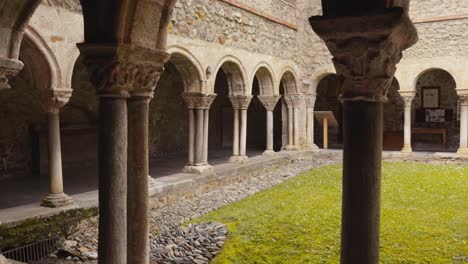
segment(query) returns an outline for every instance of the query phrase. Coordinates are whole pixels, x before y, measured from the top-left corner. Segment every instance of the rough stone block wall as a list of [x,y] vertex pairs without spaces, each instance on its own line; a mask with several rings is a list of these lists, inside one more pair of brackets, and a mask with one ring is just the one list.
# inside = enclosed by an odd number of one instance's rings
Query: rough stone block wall
[[[177,2],[173,15],[172,23],[169,30],[172,34],[188,38],[195,38],[211,42],[219,43],[230,47],[234,47],[264,54],[272,55],[280,58],[289,59],[294,58],[296,54],[296,49],[292,48],[297,46],[296,41],[296,31],[274,22],[268,20],[252,13],[238,8],[222,1],[204,0],[186,0]],[[284,4],[281,13],[285,10],[291,9],[289,13],[295,13],[294,9],[288,5]],[[263,3],[272,1],[259,1]],[[278,13],[279,8],[274,12]],[[291,17],[285,15],[281,17]]]

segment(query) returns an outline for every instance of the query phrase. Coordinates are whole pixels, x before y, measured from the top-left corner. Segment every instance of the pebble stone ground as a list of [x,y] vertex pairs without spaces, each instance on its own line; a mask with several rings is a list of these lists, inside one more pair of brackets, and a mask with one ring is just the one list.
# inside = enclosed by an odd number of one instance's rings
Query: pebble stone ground
[[[274,186],[310,169],[338,162],[342,157],[332,154],[326,154],[314,155],[313,158],[295,160],[289,164],[278,169],[229,185],[224,186],[220,188],[189,199],[181,199],[168,206],[151,210],[150,215],[150,226],[151,232],[150,236],[151,254],[152,263],[208,263],[219,251],[226,238],[227,230],[225,226],[219,223],[209,223],[185,227],[181,224],[211,212],[231,203],[244,199],[256,193]],[[36,263],[38,264],[83,263],[98,263],[94,260],[90,260],[87,256],[93,258],[97,249],[97,217],[85,221],[79,226],[74,234],[68,237],[63,247],[66,251],[71,252],[76,256],[70,257],[66,260],[50,258]],[[198,246],[193,243],[198,239],[205,242]]]

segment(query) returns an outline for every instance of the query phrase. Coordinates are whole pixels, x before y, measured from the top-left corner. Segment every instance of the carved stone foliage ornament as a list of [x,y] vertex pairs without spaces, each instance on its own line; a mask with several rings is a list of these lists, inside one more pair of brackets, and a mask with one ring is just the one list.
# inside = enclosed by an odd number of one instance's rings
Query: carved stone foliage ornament
[[78,46],[84,57],[84,62],[88,70],[92,83],[96,86],[97,94],[106,97],[126,97],[135,96],[152,97],[157,83],[164,68],[164,64],[169,60],[169,54],[164,51],[158,50],[153,50],[127,45],[119,45],[115,46],[105,45],[101,45],[79,44]]
[[237,110],[240,109],[248,109],[248,107],[251,101],[252,97],[251,95],[231,95],[233,96],[229,96],[229,98],[233,107],[233,109]]
[[460,102],[460,105],[464,106],[468,106],[468,90],[467,92],[461,93],[458,94]]
[[278,102],[281,97],[281,95],[272,95],[274,96],[266,95],[259,95],[258,98],[263,105],[267,111],[274,111],[274,109]]
[[316,98],[316,94],[305,94],[304,97],[305,104],[306,108],[314,108],[315,106]]
[[10,78],[16,76],[23,67],[24,66],[22,62],[17,60],[8,59],[0,58],[0,90],[7,89],[11,88],[8,82]]
[[189,109],[210,109],[210,107],[217,95],[217,94],[196,93],[193,93],[187,92],[182,95]]
[[303,96],[304,95],[298,94],[294,94],[292,95],[285,95],[284,97],[286,104],[288,108],[297,108],[301,107],[304,101]]
[[387,100],[387,91],[391,84],[396,68],[396,64],[402,59],[402,51],[408,48],[417,42],[417,33],[415,27],[402,8],[389,8],[389,9],[364,16],[344,17],[311,17],[310,22],[314,30],[325,42],[333,57],[333,61],[342,90],[341,99],[346,100],[376,101],[383,102]]
[[412,92],[406,92],[400,91],[400,95],[402,99],[404,102],[405,107],[411,107],[413,100],[415,96],[415,92],[411,91]]
[[60,108],[67,104],[69,101],[72,95],[72,89],[68,89],[67,88],[63,89],[59,89],[49,90],[45,93],[44,94],[44,102],[43,106],[45,111],[48,112],[58,112]]

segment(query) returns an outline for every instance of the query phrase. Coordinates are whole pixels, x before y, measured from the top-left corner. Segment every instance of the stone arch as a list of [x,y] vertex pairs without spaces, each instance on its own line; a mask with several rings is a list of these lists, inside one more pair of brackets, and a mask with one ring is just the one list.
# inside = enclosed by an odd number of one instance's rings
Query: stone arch
[[332,65],[328,65],[327,67],[321,68],[315,71],[312,78],[311,83],[311,89],[310,93],[314,94],[317,92],[317,88],[321,80],[329,75],[334,74],[336,74],[336,70],[335,69]]
[[177,69],[180,73],[183,79],[185,92],[206,92],[205,80],[201,64],[199,62],[190,52],[182,48],[178,47],[169,47],[168,52],[171,56],[169,61],[174,64]]
[[252,85],[254,80],[256,77],[259,83],[259,89],[260,95],[272,95],[279,94],[279,86],[277,87],[274,82],[275,78],[274,79],[274,74],[272,68],[266,63],[261,62],[255,69],[252,81]]
[[[413,150],[418,151],[455,151],[459,145],[459,131],[460,125],[457,119],[457,111],[458,97],[456,88],[457,84],[455,77],[452,72],[440,67],[428,67],[416,75],[415,84],[415,96],[412,102],[412,128],[445,128],[447,141],[445,147],[439,137],[433,135],[421,134],[417,134],[412,137],[413,145]],[[423,105],[424,88],[435,88],[438,87],[438,101],[437,106]],[[431,112],[438,110],[437,118],[433,119]]]
[[280,83],[282,83],[284,87],[284,93],[287,94],[296,94],[300,93],[300,92],[297,81],[298,81],[297,75],[293,69],[292,67],[286,67],[282,72],[280,76],[279,84]]
[[[229,93],[231,95],[247,95],[246,86],[246,72],[244,67],[240,60],[232,56],[226,56],[219,62],[215,71],[216,75],[220,70],[223,70],[227,77]],[[214,92],[214,83],[212,89]]]
[[457,83],[456,74],[455,74],[449,69],[448,69],[441,67],[429,67],[425,69],[419,72],[420,73],[416,75],[413,81],[413,87],[415,91],[416,89],[418,80],[425,74],[431,71],[436,71],[441,70],[439,71],[444,71],[450,75],[455,83],[455,90],[457,87]]
[[[29,26],[28,26],[25,31],[21,47],[20,57],[28,60],[35,61],[29,66],[33,72],[40,72],[42,80],[35,85],[42,91],[61,89],[57,86],[62,83],[62,76],[58,62],[52,51],[45,41],[36,30]],[[47,65],[45,69],[41,66]],[[40,54],[40,57],[35,55]]]

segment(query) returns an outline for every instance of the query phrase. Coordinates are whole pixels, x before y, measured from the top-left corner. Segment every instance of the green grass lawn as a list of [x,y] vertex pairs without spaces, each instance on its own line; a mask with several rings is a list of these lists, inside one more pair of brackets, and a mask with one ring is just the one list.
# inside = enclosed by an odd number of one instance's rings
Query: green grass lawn
[[[230,234],[221,254],[216,257],[212,263],[339,263],[341,204],[341,166],[335,165],[315,169],[294,178],[287,182],[249,198],[222,208],[194,221],[199,222],[218,221],[227,224]],[[382,184],[381,243],[380,259],[382,263],[468,263],[468,166],[436,165],[405,163],[384,163]]]

